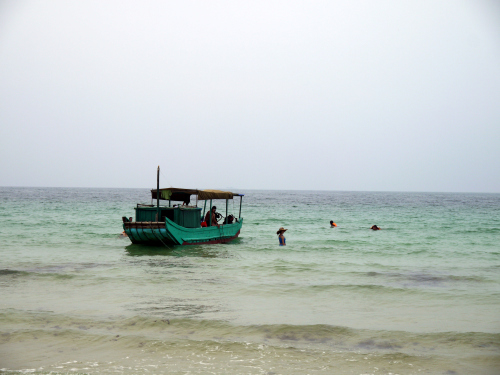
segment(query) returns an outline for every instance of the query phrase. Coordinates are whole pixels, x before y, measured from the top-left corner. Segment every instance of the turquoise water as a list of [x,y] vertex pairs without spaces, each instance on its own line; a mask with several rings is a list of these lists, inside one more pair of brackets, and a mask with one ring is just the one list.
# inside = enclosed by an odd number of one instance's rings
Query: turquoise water
[[[240,238],[229,244],[166,248],[131,245],[129,239],[120,237],[122,216],[133,216],[135,203],[150,203],[148,189],[0,188],[0,373],[46,373],[285,374],[498,374],[500,366],[500,194],[394,193],[291,191],[245,191],[242,215],[245,221]],[[276,231],[281,226],[287,228],[287,247],[279,247]],[[238,201],[230,204],[230,212],[238,212]],[[329,228],[330,219],[338,223],[338,228]],[[219,211],[225,213],[224,202],[219,202]],[[368,230],[375,223],[383,230]]]

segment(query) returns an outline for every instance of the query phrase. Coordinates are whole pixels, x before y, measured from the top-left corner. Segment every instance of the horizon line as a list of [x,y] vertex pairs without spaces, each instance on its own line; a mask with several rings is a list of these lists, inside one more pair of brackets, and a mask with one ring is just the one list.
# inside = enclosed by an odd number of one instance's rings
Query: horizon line
[[[500,194],[500,192],[495,192],[487,191],[489,192],[469,191],[432,191],[410,190],[344,190],[308,189],[287,189],[265,188],[224,188],[225,191],[247,190],[254,191],[302,191],[325,192],[348,192],[383,193],[438,193],[461,194]],[[15,186],[0,186],[0,188],[34,188],[57,189],[129,189],[145,189],[152,190],[156,189],[155,187],[151,188],[141,187],[97,187],[57,186]]]

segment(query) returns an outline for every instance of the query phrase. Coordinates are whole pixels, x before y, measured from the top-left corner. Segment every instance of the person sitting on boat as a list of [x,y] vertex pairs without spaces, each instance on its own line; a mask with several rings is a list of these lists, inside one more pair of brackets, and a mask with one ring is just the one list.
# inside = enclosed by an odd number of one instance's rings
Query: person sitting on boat
[[382,229],[377,226],[377,225],[373,225],[370,229],[375,230],[379,230]]
[[282,226],[277,232],[277,233],[279,240],[279,246],[286,246],[286,240],[284,236],[284,232],[288,229],[284,229]]
[[219,226],[216,219],[216,206],[213,206],[211,211],[207,213],[205,217],[205,221],[207,225],[208,226],[210,222],[210,214],[211,216],[211,225],[214,226]]
[[332,227],[337,227],[337,224],[335,223],[331,220],[330,223],[331,227],[334,228]]

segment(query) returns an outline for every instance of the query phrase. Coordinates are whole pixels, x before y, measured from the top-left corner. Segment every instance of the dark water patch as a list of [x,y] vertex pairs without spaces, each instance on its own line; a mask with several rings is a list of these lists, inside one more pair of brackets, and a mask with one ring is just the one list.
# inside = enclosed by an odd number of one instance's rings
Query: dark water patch
[[178,246],[168,246],[170,247],[162,246],[148,246],[137,244],[129,244],[125,248],[127,255],[134,257],[149,256],[182,256],[182,254],[177,251]]
[[275,325],[252,326],[247,328],[256,331],[256,333],[263,334],[266,340],[293,341],[298,342],[319,343],[323,344],[333,341],[341,341],[353,334],[355,332],[348,328],[344,327],[325,325],[297,326],[291,325],[284,325],[279,324]]
[[[64,273],[55,273],[46,271],[42,272],[28,271],[3,270],[2,270],[0,272],[0,277],[4,277],[6,281],[8,276],[16,279],[22,277],[24,278],[29,277],[45,277],[59,279],[72,279],[76,276]],[[3,284],[4,286],[7,284]]]
[[396,274],[388,275],[387,276],[394,279],[398,279],[403,282],[409,282],[406,285],[439,287],[446,288],[451,286],[464,283],[468,285],[471,283],[481,283],[490,282],[487,278],[479,276],[442,275],[423,273],[400,274]]
[[[417,250],[411,250],[407,251],[405,255],[422,255],[430,252],[429,251],[428,249],[419,249]],[[402,253],[401,255],[403,255]]]
[[174,299],[166,303],[162,303],[161,301],[153,303],[143,303],[142,307],[131,308],[130,310],[137,313],[146,314],[149,316],[164,318],[174,318],[187,317],[194,318],[201,315],[209,313],[217,313],[222,310],[216,306],[210,306],[206,304],[202,304],[190,303],[184,300],[175,301]]
[[449,280],[447,277],[439,276],[428,274],[412,274],[408,275],[400,275],[411,281],[416,283],[414,284],[430,284],[436,286],[439,284],[443,283],[444,281]]
[[[317,242],[323,245],[328,245],[323,248],[331,250],[333,245],[348,245],[353,246],[356,242],[357,241],[350,240],[330,239],[327,239],[323,240],[318,240]],[[366,241],[362,241],[365,243],[366,243]]]
[[442,286],[449,286],[450,284],[465,283],[469,285],[472,283],[492,283],[494,281],[484,276],[459,275],[447,274],[414,273],[391,272],[377,271],[370,271],[366,272],[350,272],[351,275],[367,276],[371,278],[389,281],[398,281],[402,283],[406,286],[416,286],[421,285],[441,287]]
[[476,282],[479,283],[489,282],[493,282],[494,281],[490,279],[485,277],[477,276],[470,276],[450,275],[446,277],[448,278],[447,279],[454,281]]
[[423,291],[417,288],[412,288],[401,286],[370,284],[318,284],[310,285],[302,283],[289,283],[271,284],[259,283],[259,291],[254,291],[255,295],[266,296],[272,297],[281,294],[286,294],[300,296],[305,296],[309,298],[320,298],[319,296],[325,293],[329,294],[332,293],[337,297],[343,296],[350,292],[352,297],[359,295],[371,295],[375,293],[380,297],[391,294],[394,299],[397,295],[401,296],[406,295],[422,295]]
[[28,278],[32,277],[51,278],[63,280],[68,280],[80,277],[79,272],[89,269],[100,267],[109,267],[109,265],[100,263],[65,263],[67,264],[49,265],[21,270],[4,269],[0,271],[0,280],[4,279],[8,281],[8,278],[22,278],[27,280]]
[[3,276],[17,276],[26,275],[29,273],[25,271],[12,270],[10,269],[1,269],[0,272],[0,277]]
[[[390,293],[390,294],[399,293],[410,294],[419,293],[419,291],[407,288],[402,287],[388,286],[372,284],[330,284],[326,285],[312,285],[306,288],[312,291],[320,292],[325,291],[333,291],[338,290],[338,291],[362,293],[377,293],[381,294]],[[302,285],[300,288],[303,289]]]
[[57,280],[69,280],[73,279],[77,277],[76,275],[67,274],[53,273],[40,273],[42,274],[38,274],[37,276],[49,278],[53,278]]
[[491,228],[485,227],[477,227],[473,229],[465,229],[461,231],[462,233],[467,234],[495,234],[500,233],[500,228],[496,227]]
[[402,346],[394,342],[392,342],[385,340],[381,340],[383,341],[378,340],[368,339],[369,340],[364,340],[358,343],[357,347],[364,350],[398,350],[402,348]]
[[136,244],[132,244],[125,247],[126,253],[128,256],[137,257],[147,256],[162,257],[190,257],[213,258],[230,258],[236,256],[230,252],[228,248],[231,244],[191,246],[170,245],[166,246],[148,246]]
[[159,257],[150,257],[142,259],[132,259],[128,262],[132,264],[144,266],[147,268],[177,268],[175,267],[184,268],[191,268],[195,266],[188,261],[189,260],[184,260],[179,258]]
[[109,265],[102,263],[87,262],[85,263],[65,263],[48,265],[29,269],[26,270],[27,272],[41,274],[57,274],[65,272],[74,272],[101,267],[109,267]]

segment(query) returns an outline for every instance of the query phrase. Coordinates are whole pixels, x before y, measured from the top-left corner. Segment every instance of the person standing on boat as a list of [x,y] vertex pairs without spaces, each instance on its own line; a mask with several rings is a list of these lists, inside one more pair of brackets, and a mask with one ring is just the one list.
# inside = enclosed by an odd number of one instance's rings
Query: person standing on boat
[[279,246],[286,246],[286,240],[284,236],[284,232],[288,229],[284,229],[282,226],[277,232],[277,233],[279,240]]

